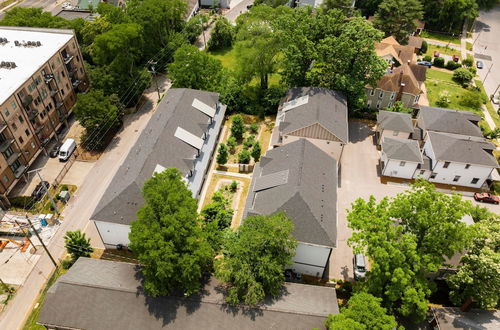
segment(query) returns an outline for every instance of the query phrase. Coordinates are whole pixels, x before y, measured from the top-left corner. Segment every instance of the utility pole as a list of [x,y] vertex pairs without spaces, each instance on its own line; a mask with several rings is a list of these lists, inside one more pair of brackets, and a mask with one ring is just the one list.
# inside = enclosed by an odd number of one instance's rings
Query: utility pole
[[[47,193],[51,202],[52,206],[54,209],[55,213],[59,216],[60,214],[59,210],[55,201],[51,193],[50,192],[50,184],[49,187],[47,189]],[[37,169],[27,172],[27,174],[34,172],[37,174],[41,182],[43,182],[43,179],[39,172],[42,168],[38,168],[40,169]]]
[[148,63],[148,65],[151,67],[151,71],[148,70],[149,72],[153,74],[153,79],[155,82],[156,89],[158,94],[158,102],[160,101],[160,97],[161,98],[159,89],[158,84],[156,77],[157,72],[155,70],[155,65],[158,63],[151,60]]
[[492,68],[494,63],[492,63],[485,77],[482,82],[484,86],[484,83]]
[[[37,249],[35,245],[31,240],[29,236],[29,232],[24,234],[26,235],[25,236],[28,240],[35,250],[36,253]],[[24,231],[18,221],[14,218],[15,223],[17,224],[20,229],[24,232]]]
[[27,215],[25,215],[27,220],[35,234],[39,240],[41,242],[42,246],[47,253],[52,262],[56,268],[56,270],[58,266],[56,262],[50,253],[42,239],[40,237],[37,230],[34,227],[31,221]]

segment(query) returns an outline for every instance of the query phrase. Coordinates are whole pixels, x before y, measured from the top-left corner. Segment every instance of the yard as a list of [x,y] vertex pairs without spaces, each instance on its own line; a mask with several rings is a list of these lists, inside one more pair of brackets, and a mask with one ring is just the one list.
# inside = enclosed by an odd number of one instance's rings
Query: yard
[[[36,202],[33,205],[33,200],[29,196],[25,196],[15,197],[11,199],[12,206],[11,209],[13,211],[22,211],[20,212],[28,211],[33,214],[38,214],[53,213],[54,211],[51,201],[47,193],[41,200]],[[55,187],[51,186],[49,190],[51,196],[55,199],[57,208],[61,213],[66,204],[62,201],[57,198],[60,193],[65,190],[69,191],[71,197],[77,189],[77,186],[71,185],[62,184]]]
[[428,48],[426,53],[424,54],[433,57],[434,53],[434,51],[437,51],[443,54],[451,56],[456,55],[460,56],[461,52],[459,50],[449,47],[442,46],[430,44],[428,44]]
[[[473,107],[467,104],[463,101],[462,96],[468,92],[472,96],[476,96],[482,100],[483,96],[480,92],[467,90],[457,83],[452,80],[453,74],[433,69],[427,70],[426,88],[430,106],[435,106],[460,110],[469,111],[482,115],[481,107]],[[447,98],[449,102],[446,104],[439,103],[440,99]]]
[[447,34],[432,32],[425,30],[420,33],[420,37],[425,38],[432,39],[444,42],[449,42],[458,45],[460,45],[460,38],[457,36],[451,36]]
[[[496,127],[500,127],[500,117],[499,115],[495,110],[493,106],[489,100],[488,100],[485,105],[496,126]],[[488,98],[488,97],[481,81],[479,80],[475,80],[475,84],[480,88],[483,95],[485,96],[482,96]]]

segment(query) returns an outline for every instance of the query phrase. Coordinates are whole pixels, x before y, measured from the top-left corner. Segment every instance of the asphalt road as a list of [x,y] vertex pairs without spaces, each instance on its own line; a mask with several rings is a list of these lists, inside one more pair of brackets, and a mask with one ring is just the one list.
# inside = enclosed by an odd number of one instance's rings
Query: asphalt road
[[[497,5],[495,8],[487,12],[481,11],[479,17],[476,21],[473,37],[475,41],[473,49],[476,60],[481,60],[485,65],[484,69],[478,70],[478,73],[484,83],[485,88],[488,95],[493,94],[500,84],[500,5]],[[487,56],[491,57],[491,60],[482,59],[483,56]]]

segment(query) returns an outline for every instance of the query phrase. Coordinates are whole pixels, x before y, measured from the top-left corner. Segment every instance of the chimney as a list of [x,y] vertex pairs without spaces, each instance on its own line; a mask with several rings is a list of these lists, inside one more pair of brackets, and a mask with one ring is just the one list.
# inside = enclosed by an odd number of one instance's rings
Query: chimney
[[405,85],[406,84],[402,82],[403,76],[403,69],[401,69],[400,74],[398,80],[398,84],[399,90],[396,99],[396,101],[400,101],[402,97],[402,95]]

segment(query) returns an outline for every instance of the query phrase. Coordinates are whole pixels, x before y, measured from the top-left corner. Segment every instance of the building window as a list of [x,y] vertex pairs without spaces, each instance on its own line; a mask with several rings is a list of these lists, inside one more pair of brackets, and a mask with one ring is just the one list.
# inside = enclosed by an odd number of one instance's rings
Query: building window
[[11,114],[10,113],[7,108],[4,108],[3,111],[5,116],[7,117]]
[[4,175],[2,179],[2,180],[4,183],[8,183],[9,181],[8,177],[5,175]]
[[453,182],[458,182],[461,176],[455,176],[453,180]]
[[390,107],[394,104],[392,102],[389,102],[387,107]]
[[24,142],[23,138],[21,137],[19,137],[19,140],[20,144],[23,144]]
[[65,76],[64,71],[61,71],[61,74],[64,79]]
[[372,101],[370,100],[368,100],[367,104],[367,108],[370,108],[371,106]]
[[391,100],[395,100],[394,99],[396,95],[396,93],[394,92],[392,92],[390,98]]
[[18,119],[21,124],[24,123],[24,118],[22,116],[18,116]]
[[9,146],[3,153],[4,157],[7,159],[15,152],[11,149],[13,148]]
[[415,102],[413,103],[418,103],[420,96],[421,95],[417,95],[415,98]]
[[471,184],[477,184],[479,180],[479,178],[474,178],[471,180]]
[[61,93],[64,97],[64,91],[65,90],[61,89]]
[[420,170],[420,175],[423,175],[425,172],[425,170]]
[[466,164],[465,169],[469,169],[471,165],[470,164]]
[[17,107],[17,106],[16,102],[12,101],[10,103],[12,108],[15,110]]
[[370,96],[373,96],[375,93],[375,89],[372,89],[370,93]]
[[11,126],[14,131],[18,130],[17,129],[17,127],[15,123],[12,123]]
[[443,168],[448,168],[450,164],[450,162],[446,161],[443,166]]
[[[78,54],[76,57],[78,63],[80,60]],[[83,71],[81,68],[82,72],[83,72]]]
[[31,142],[31,146],[34,150],[36,148],[36,144],[33,142]]
[[405,161],[401,161],[400,164],[401,167],[404,167],[406,163]]
[[20,160],[17,160],[10,166],[13,172],[16,172],[17,170],[21,165],[22,164],[18,161]]
[[378,109],[380,109],[381,103],[381,101],[378,101],[376,107]]
[[30,136],[30,132],[29,129],[26,129],[25,132],[26,136]]
[[[83,68],[80,68],[80,73],[83,74]],[[77,56],[77,58],[78,58],[78,57]]]
[[433,173],[430,175],[430,179],[435,179],[437,175],[437,173]]
[[399,135],[399,131],[393,131],[393,136],[398,136]]
[[384,91],[380,91],[379,94],[379,98],[382,98],[384,94]]

